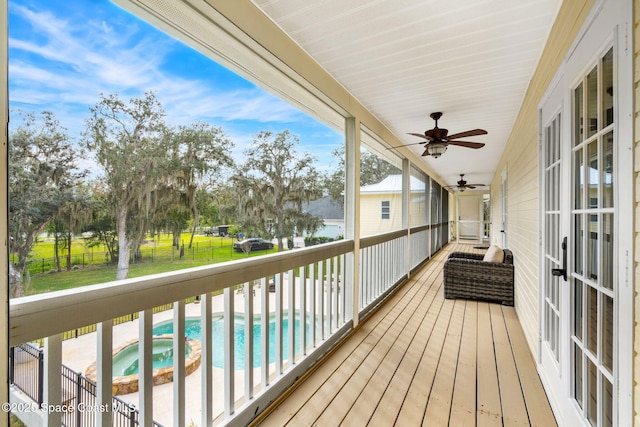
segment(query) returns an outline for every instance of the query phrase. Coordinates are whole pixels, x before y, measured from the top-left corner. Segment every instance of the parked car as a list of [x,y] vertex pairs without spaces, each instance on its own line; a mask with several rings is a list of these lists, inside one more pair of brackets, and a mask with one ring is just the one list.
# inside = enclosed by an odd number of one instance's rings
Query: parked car
[[272,242],[265,240],[261,238],[250,238],[239,241],[233,244],[233,248],[238,252],[249,252],[259,250],[266,250],[273,249],[274,245]]

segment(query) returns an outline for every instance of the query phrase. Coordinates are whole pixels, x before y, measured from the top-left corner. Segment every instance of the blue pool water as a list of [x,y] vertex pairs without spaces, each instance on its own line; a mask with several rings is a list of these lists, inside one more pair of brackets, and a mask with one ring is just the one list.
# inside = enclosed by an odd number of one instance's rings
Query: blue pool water
[[[224,352],[223,348],[224,324],[222,316],[214,316],[212,320],[213,360],[213,367],[224,368]],[[234,370],[245,370],[245,353],[244,346],[245,342],[244,321],[243,316],[236,316],[234,324],[234,347],[235,359]],[[253,327],[253,338],[254,342],[253,361],[254,368],[261,366],[261,344],[262,330],[259,318],[255,319]],[[185,335],[190,339],[195,339],[201,341],[200,317],[187,317],[185,321]],[[275,362],[275,321],[269,321],[269,362]],[[173,322],[169,320],[155,325],[153,329],[153,335],[173,334]],[[288,360],[288,318],[283,318],[283,360]],[[299,335],[299,320],[296,319],[294,324],[296,339]],[[296,352],[299,352],[299,342],[296,342]],[[308,325],[307,327],[307,338],[308,336]]]

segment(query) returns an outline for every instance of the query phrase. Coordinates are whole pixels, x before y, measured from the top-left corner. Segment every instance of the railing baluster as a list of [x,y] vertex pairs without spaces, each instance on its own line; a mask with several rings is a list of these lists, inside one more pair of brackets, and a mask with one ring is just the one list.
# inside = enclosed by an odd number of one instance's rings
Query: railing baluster
[[337,258],[340,262],[340,282],[342,285],[340,288],[340,325],[344,325],[347,320],[347,283],[352,282],[347,280],[347,255],[341,255]]
[[151,427],[153,420],[153,371],[152,360],[153,354],[152,329],[153,315],[152,308],[139,312],[139,350],[138,354],[139,366],[139,400],[140,424],[145,427]]
[[173,400],[173,426],[180,427],[184,427],[185,423],[185,358],[186,342],[187,338],[185,332],[185,300],[180,300],[173,303]]
[[213,421],[213,402],[214,398],[213,391],[213,366],[212,353],[213,349],[212,340],[212,298],[210,293],[206,293],[200,296],[201,312],[200,316],[201,332],[201,345],[202,349],[201,358],[201,406],[202,410],[201,419],[201,425],[204,427],[211,426]]
[[270,349],[269,346],[270,330],[269,293],[270,293],[269,286],[269,278],[261,278],[261,298],[262,296],[261,305],[261,357],[262,355],[261,367],[262,389],[265,389],[269,384],[269,353]]
[[275,289],[276,291],[275,306],[275,351],[275,371],[276,375],[281,375],[283,372],[283,327],[283,289],[284,285],[283,283],[284,275],[280,273],[276,275]]
[[320,260],[318,264],[318,272],[317,274],[318,278],[317,282],[318,302],[318,315],[319,317],[317,322],[319,331],[318,330],[319,339],[323,341],[326,337],[325,330],[325,311],[324,288],[325,284],[324,277],[324,269],[325,265],[324,260]]
[[[62,389],[61,377],[62,355],[62,335],[59,334],[45,338],[44,358],[45,362],[44,373],[45,383],[44,402],[48,405],[61,405]],[[62,422],[61,411],[45,411],[45,426],[60,426]]]
[[300,352],[301,357],[307,354],[306,349],[306,326],[307,322],[306,309],[306,290],[307,286],[306,281],[307,266],[301,266],[299,270],[300,277],[299,278],[299,330]]
[[316,263],[309,264],[309,324],[310,322],[309,331],[309,340],[311,348],[316,348],[316,276]]
[[340,271],[338,264],[338,257],[333,257],[331,260],[333,264],[333,284],[334,288],[333,293],[333,305],[334,309],[333,318],[333,330],[336,331],[338,330],[338,321],[340,314],[340,306],[338,302],[338,298],[340,295],[340,289],[342,285],[338,279],[339,278],[338,274]]
[[234,382],[235,377],[234,372],[235,368],[234,339],[235,316],[234,311],[234,292],[232,287],[224,289],[224,341],[223,345],[224,351],[224,413],[228,418],[234,411],[234,405],[235,397]]
[[253,282],[246,282],[244,285],[244,320],[244,352],[245,356],[244,379],[245,390],[244,392],[245,402],[253,397],[253,351],[254,347],[253,332]]
[[[111,408],[112,404],[112,388],[113,366],[112,356],[113,340],[113,320],[107,320],[97,324],[97,359],[96,363],[97,393],[97,404],[101,407]],[[112,424],[112,410],[97,413],[97,423],[98,427],[110,427]]]
[[289,368],[295,364],[295,276],[293,270],[288,270],[288,337]]
[[373,266],[375,265],[373,261],[373,247],[365,248],[367,261],[366,266],[366,273],[365,271],[366,280],[363,286],[364,288],[363,302],[362,306],[363,308],[367,306],[370,300],[371,290],[375,279],[373,273]]
[[332,268],[331,257],[326,262],[326,276],[325,280],[326,292],[327,312],[326,325],[326,333],[330,335],[333,332],[332,327],[332,319],[333,315],[332,298]]

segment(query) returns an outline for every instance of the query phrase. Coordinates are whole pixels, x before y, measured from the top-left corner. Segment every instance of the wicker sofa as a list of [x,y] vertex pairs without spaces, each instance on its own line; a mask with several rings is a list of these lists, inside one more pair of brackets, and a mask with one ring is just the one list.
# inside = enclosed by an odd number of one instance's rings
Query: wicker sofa
[[503,248],[504,256],[504,262],[491,262],[483,261],[483,255],[461,252],[452,252],[444,264],[443,276],[444,280],[444,295],[446,299],[460,298],[498,302],[510,306],[514,306],[514,272],[513,255],[511,251]]

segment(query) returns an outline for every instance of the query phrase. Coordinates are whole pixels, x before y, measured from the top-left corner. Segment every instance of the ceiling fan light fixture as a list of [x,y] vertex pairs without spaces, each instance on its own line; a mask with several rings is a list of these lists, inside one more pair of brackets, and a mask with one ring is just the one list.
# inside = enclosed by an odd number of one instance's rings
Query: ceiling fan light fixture
[[424,155],[428,154],[435,158],[439,157],[446,152],[447,148],[447,144],[445,143],[430,143],[426,148]]

